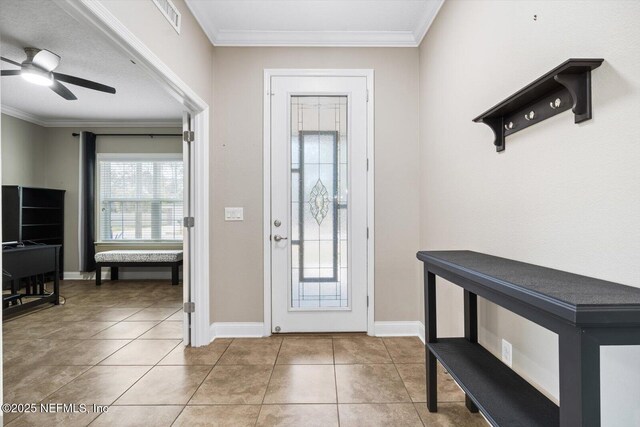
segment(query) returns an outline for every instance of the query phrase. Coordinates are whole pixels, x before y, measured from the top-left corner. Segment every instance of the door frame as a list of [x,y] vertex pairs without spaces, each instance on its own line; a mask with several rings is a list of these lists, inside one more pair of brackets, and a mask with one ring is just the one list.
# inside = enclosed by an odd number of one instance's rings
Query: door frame
[[[191,146],[193,184],[190,211],[195,219],[191,242],[187,242],[191,247],[192,258],[187,271],[183,271],[183,278],[188,277],[192,300],[195,304],[195,310],[192,314],[190,340],[193,347],[208,345],[211,340],[210,334],[209,263],[210,259],[209,226],[210,173],[209,168],[209,105],[201,98],[171,69],[100,2],[92,0],[53,0],[56,4],[80,22],[84,23],[97,30],[116,46],[124,51],[171,95],[180,102],[191,115],[193,121],[195,138]],[[187,322],[188,315],[184,313],[183,322]]]
[[264,69],[263,129],[263,219],[264,319],[264,336],[271,336],[272,318],[271,253],[272,249],[270,236],[271,224],[271,86],[271,77],[365,77],[367,89],[367,155],[368,163],[367,186],[367,217],[368,227],[367,256],[367,293],[368,297],[367,318],[367,335],[375,336],[374,322],[375,306],[375,279],[374,250],[375,246],[374,205],[374,170],[375,166],[374,155],[374,69]]

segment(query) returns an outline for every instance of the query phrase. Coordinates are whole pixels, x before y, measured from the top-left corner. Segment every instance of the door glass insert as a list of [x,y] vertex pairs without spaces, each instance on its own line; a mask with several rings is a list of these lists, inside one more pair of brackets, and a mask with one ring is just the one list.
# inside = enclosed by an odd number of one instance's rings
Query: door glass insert
[[291,96],[291,238],[291,272],[290,309],[333,309],[350,307],[348,281],[348,246],[347,219],[348,211],[347,96]]

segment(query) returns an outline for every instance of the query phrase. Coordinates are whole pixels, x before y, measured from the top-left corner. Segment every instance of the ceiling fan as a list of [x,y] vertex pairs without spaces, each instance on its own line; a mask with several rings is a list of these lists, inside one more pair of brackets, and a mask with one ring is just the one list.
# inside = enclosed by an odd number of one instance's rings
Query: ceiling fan
[[21,67],[19,70],[1,70],[1,76],[13,76],[20,75],[26,80],[37,85],[48,86],[56,93],[67,100],[76,100],[77,98],[62,82],[112,94],[116,94],[116,89],[112,87],[77,77],[60,73],[52,72],[59,64],[61,57],[47,50],[34,48],[23,48],[28,58],[21,63],[2,57],[0,59],[5,62]]

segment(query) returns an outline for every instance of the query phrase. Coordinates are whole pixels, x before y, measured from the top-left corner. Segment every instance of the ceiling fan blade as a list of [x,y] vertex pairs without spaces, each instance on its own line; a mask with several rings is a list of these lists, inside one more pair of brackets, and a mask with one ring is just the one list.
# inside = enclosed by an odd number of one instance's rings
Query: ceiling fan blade
[[21,64],[17,62],[4,57],[0,57],[0,61],[1,60],[8,63],[21,67]]
[[114,94],[116,93],[116,89],[112,87],[84,79],[69,75],[54,72],[53,75],[55,79],[71,84],[91,89],[108,93]]
[[67,100],[76,100],[77,98],[71,91],[59,82],[54,80],[53,84],[50,87],[53,91]]
[[1,75],[4,76],[20,75],[21,71],[22,70],[1,70]]
[[47,50],[40,50],[33,58],[32,63],[36,66],[49,72],[56,68],[59,64],[61,57]]

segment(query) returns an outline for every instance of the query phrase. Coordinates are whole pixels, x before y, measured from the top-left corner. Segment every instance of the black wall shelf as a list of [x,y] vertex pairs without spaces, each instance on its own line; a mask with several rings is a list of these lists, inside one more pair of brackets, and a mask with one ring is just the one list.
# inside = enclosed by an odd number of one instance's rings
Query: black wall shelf
[[569,59],[509,97],[472,120],[477,123],[484,123],[491,128],[495,136],[494,144],[498,152],[505,150],[505,137],[538,123],[571,108],[575,116],[575,124],[592,119],[591,89],[591,71],[602,64],[603,59]]

